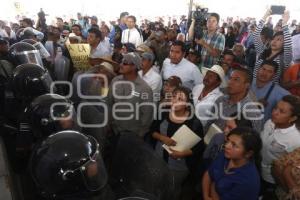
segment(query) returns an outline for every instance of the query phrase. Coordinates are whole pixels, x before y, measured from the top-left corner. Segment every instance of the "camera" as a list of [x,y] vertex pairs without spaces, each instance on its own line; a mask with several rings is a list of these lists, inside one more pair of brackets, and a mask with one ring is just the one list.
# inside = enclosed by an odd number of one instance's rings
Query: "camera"
[[[195,11],[192,11],[189,15],[193,18],[195,19],[194,34],[196,39],[201,39],[203,36],[203,27],[207,26],[206,25],[207,19],[209,17],[208,8],[202,8],[199,6],[197,6]],[[189,27],[190,25],[191,21],[190,23],[189,21]]]

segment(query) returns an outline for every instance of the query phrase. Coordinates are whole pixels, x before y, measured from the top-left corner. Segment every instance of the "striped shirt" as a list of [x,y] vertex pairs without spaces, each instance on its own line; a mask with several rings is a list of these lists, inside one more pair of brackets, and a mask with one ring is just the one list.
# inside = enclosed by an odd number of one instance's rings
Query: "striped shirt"
[[[224,50],[225,46],[225,36],[220,33],[216,32],[211,36],[209,35],[207,31],[204,31],[203,39],[207,44],[211,46],[215,49],[217,49],[221,52]],[[202,47],[201,54],[201,59],[202,61],[201,66],[209,68],[211,68],[215,63],[216,65],[219,59],[219,55],[218,57],[215,57],[209,54],[208,50]]]
[[[273,80],[277,83],[279,82],[283,72],[288,68],[292,60],[292,42],[290,33],[287,25],[286,25],[282,27],[284,40],[283,45],[283,54],[281,54],[274,58],[273,60],[278,63],[279,67],[275,76]],[[257,72],[264,60],[260,58],[260,57],[266,48],[265,47],[261,40],[260,35],[261,32],[264,26],[264,20],[261,20],[258,25],[255,32],[254,33],[254,43],[257,54],[257,58],[258,58],[255,65],[253,77],[254,81],[256,80]]]

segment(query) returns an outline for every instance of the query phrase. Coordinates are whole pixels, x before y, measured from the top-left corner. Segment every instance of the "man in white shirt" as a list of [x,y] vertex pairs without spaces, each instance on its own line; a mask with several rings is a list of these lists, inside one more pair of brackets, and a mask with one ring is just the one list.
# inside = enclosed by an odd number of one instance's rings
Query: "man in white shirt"
[[164,61],[161,73],[162,75],[164,80],[166,80],[171,76],[176,76],[180,78],[182,82],[183,86],[184,86],[192,90],[195,85],[201,84],[203,80],[203,76],[197,66],[192,63],[186,59],[184,58],[185,54],[185,46],[184,42],[180,41],[174,41],[171,47],[169,57]]
[[92,58],[97,58],[109,56],[111,55],[111,50],[109,41],[102,38],[102,36],[101,31],[95,28],[91,28],[88,32],[87,42],[89,43],[91,47],[91,51],[90,56]]
[[136,20],[135,16],[129,16],[128,15],[126,25],[127,23],[127,29],[123,30],[122,35],[121,43],[123,44],[127,43],[131,43],[135,45],[135,47],[136,47],[143,43],[142,35],[140,33],[136,28]]
[[225,75],[224,71],[222,67],[218,65],[214,65],[212,68],[208,69],[207,70],[205,74],[203,79],[203,83],[198,85],[194,87],[192,91],[193,95],[193,100],[195,108],[195,113],[198,118],[201,122],[203,126],[206,125],[206,121],[207,121],[209,116],[211,116],[206,112],[209,112],[217,99],[224,94],[220,91],[220,86],[224,87],[225,85]]
[[157,73],[153,67],[154,56],[152,53],[146,52],[141,55],[142,59],[142,61],[141,70],[138,72],[140,77],[150,86],[153,92],[154,97],[154,101],[158,101],[160,96],[160,92],[162,87],[162,79],[160,75],[160,74]]

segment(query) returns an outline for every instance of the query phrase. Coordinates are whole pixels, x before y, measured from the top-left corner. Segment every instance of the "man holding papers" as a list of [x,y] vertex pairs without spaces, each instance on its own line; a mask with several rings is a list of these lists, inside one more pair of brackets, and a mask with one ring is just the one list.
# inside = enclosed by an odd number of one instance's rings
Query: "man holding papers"
[[195,118],[191,111],[193,109],[193,105],[189,89],[183,87],[179,87],[174,90],[172,99],[170,112],[164,113],[161,118],[153,122],[152,127],[152,137],[158,141],[155,147],[155,151],[168,163],[168,166],[174,176],[175,188],[175,199],[179,199],[180,196],[182,183],[186,179],[188,174],[193,172],[196,167],[197,158],[202,151],[203,145],[200,141],[203,135],[201,122]]

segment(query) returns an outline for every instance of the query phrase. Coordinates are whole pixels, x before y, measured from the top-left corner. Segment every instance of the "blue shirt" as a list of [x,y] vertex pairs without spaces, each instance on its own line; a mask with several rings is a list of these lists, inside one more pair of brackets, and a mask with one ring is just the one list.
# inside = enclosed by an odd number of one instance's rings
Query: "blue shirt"
[[[283,97],[290,94],[288,91],[276,84],[275,85],[268,98],[267,101],[268,103],[266,107],[265,105],[264,112],[264,122],[271,118],[272,110],[276,105],[278,101],[280,101],[282,98]],[[257,100],[259,100],[265,97],[273,82],[271,81],[263,87],[262,88],[258,88],[256,85],[256,81],[253,81],[252,84],[251,89],[256,96],[257,98]]]
[[225,156],[223,152],[218,155],[218,156],[214,162],[213,162],[208,171],[210,177],[215,184],[215,188],[221,200],[257,200],[259,196],[260,188],[260,179],[259,174],[255,165],[254,162],[250,161],[242,167],[238,168],[232,169],[226,174],[224,169],[227,168],[229,161]]

